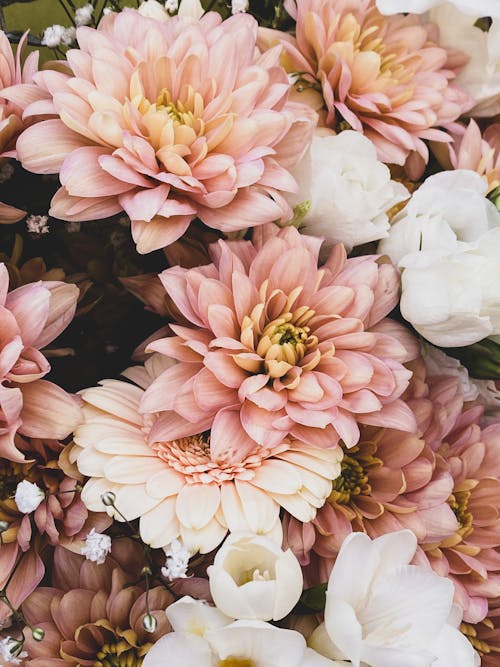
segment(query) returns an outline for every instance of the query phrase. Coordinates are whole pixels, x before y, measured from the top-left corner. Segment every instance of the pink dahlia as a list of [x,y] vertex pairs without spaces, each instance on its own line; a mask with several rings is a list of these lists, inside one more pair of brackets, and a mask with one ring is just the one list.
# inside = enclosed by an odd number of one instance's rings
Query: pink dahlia
[[[166,588],[159,585],[147,591],[141,573],[144,562],[143,548],[136,542],[126,539],[113,540],[112,550],[104,564],[97,564],[59,547],[55,551],[49,586],[38,587],[23,605],[22,610],[27,622],[44,630],[46,635],[42,641],[35,641],[27,631],[24,647],[29,656],[23,661],[24,667],[141,667],[144,657],[153,644],[172,629],[164,611],[174,600]],[[157,621],[156,631],[149,633],[143,628],[143,621],[148,602],[150,611]]]
[[[28,55],[23,66],[21,64],[21,57],[27,38],[27,32],[17,47],[17,52],[14,56],[10,42],[4,32],[0,30],[0,96],[3,89],[16,84],[30,84],[34,75],[38,68],[38,52],[34,52]],[[22,118],[23,109],[14,102],[0,98],[0,164],[9,158],[16,158],[17,154],[15,148],[16,140],[26,124]],[[0,202],[0,223],[14,223],[23,218],[27,212]]]
[[24,167],[36,173],[59,173],[62,185],[52,201],[51,215],[69,221],[106,218],[124,209],[132,221],[132,233],[139,252],[144,253],[166,246],[180,237],[196,215],[207,225],[228,232],[293,216],[280,191],[294,191],[296,185],[286,168],[298,161],[307,147],[317,116],[308,107],[288,101],[289,85],[287,74],[279,64],[281,48],[259,55],[256,51],[257,22],[247,14],[236,15],[223,22],[218,13],[206,13],[199,21],[176,17],[162,23],[130,9],[105,18],[98,29],[83,27],[76,32],[80,49],[67,52],[67,71],[42,71],[34,77],[35,85],[11,87],[3,95],[25,107],[25,118],[35,115],[53,116],[24,131],[17,144],[18,152]]
[[280,229],[273,225],[254,231],[254,241],[219,242],[211,246],[212,264],[194,269],[170,268],[159,275],[166,290],[190,326],[170,325],[175,335],[151,342],[149,348],[179,361],[151,383],[140,404],[143,413],[162,413],[151,433],[151,438],[167,439],[188,437],[211,427],[211,455],[240,461],[258,445],[273,448],[289,436],[315,447],[334,447],[341,438],[348,448],[356,444],[360,438],[358,422],[413,431],[416,425],[413,413],[400,398],[412,374],[402,364],[415,356],[419,349],[410,333],[385,317],[398,302],[399,281],[395,268],[374,255],[348,259],[342,246],[336,246],[325,264],[318,269],[319,239],[299,234],[294,227]]
[[[252,444],[252,448],[238,449],[241,434],[235,428],[219,433],[219,449],[213,451],[212,436],[201,423],[196,434],[165,438],[158,436],[157,415],[143,416],[138,410],[144,391],[139,387],[122,381],[104,380],[100,386],[82,391],[84,423],[76,429],[71,454],[81,473],[91,478],[84,486],[82,498],[89,510],[103,512],[102,494],[109,491],[116,495],[115,506],[119,514],[109,507],[109,511],[116,519],[139,520],[139,528],[142,540],[153,547],[165,547],[179,537],[191,552],[208,553],[220,544],[228,530],[270,534],[281,542],[280,508],[284,507],[302,522],[311,520],[332,489],[332,481],[339,473],[342,453],[339,448],[323,449],[289,439],[281,439],[278,444]],[[128,369],[124,374],[143,387],[150,385],[153,378],[165,368],[165,359],[154,354],[143,367]],[[176,422],[175,414],[172,418],[173,430]]]
[[262,43],[281,41],[286,50],[286,66],[289,72],[300,72],[299,91],[312,85],[321,89],[327,110],[326,124],[336,128],[345,124],[363,133],[375,143],[381,161],[403,165],[413,151],[426,163],[428,159],[428,150],[423,140],[450,141],[449,135],[440,128],[449,125],[472,105],[469,96],[450,83],[455,76],[454,66],[460,58],[437,45],[438,28],[414,15],[381,16],[373,0],[287,0],[286,7],[296,21],[296,38],[275,31],[262,33]]
[[311,586],[327,581],[336,557],[346,536],[354,531],[362,531],[374,538],[390,532],[406,529],[413,530],[420,544],[431,543],[447,538],[457,527],[455,516],[447,501],[453,489],[453,480],[449,472],[442,468],[439,460],[423,438],[392,429],[363,427],[360,442],[350,450],[345,450],[341,466],[341,474],[333,482],[332,493],[313,521],[307,524],[301,524],[291,517],[285,517],[285,540],[305,567],[307,585]]
[[453,490],[448,502],[456,517],[458,526],[448,538],[424,546],[425,554],[432,567],[440,574],[447,576],[454,582],[458,601],[464,609],[464,620],[474,623],[482,620],[488,613],[488,599],[500,597],[500,424],[494,424],[481,431],[478,423],[482,413],[480,408],[472,408],[463,412],[437,452],[444,460],[454,480]]
[[25,459],[13,443],[16,431],[31,437],[61,439],[69,435],[80,419],[79,407],[73,398],[57,385],[42,379],[50,370],[50,365],[41,350],[64,330],[74,316],[79,291],[76,286],[57,281],[40,281],[22,286],[8,293],[9,277],[5,264],[0,263],[0,455],[17,462]]

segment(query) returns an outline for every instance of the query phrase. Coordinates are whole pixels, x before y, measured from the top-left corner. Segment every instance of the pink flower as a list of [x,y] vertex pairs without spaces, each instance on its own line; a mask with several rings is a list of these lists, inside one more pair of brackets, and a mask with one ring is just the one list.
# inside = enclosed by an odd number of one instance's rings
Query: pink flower
[[[29,84],[38,68],[38,52],[34,52],[28,55],[23,66],[21,66],[21,57],[27,38],[27,32],[22,38],[17,48],[16,56],[14,56],[10,43],[4,32],[0,30],[0,96],[2,90],[15,84]],[[15,147],[16,140],[26,124],[22,118],[22,108],[16,104],[0,97],[0,164],[7,158],[17,158]],[[9,205],[0,202],[0,224],[8,224],[16,222],[25,216],[26,212]]]
[[[107,492],[114,492],[116,512],[111,508],[107,509],[116,519],[139,520],[139,529],[142,540],[153,547],[165,547],[179,537],[190,552],[209,553],[221,543],[228,531],[267,534],[281,542],[280,508],[284,507],[301,521],[311,520],[330,492],[333,479],[340,473],[340,448],[321,449],[288,438],[275,446],[255,444],[237,459],[231,452],[211,452],[211,434],[206,432],[184,437],[161,438],[155,435],[158,416],[140,415],[139,406],[144,390],[123,381],[103,380],[101,386],[82,390],[84,423],[76,429],[70,458],[77,463],[80,472],[90,478],[83,488],[82,499],[90,511],[105,512],[102,495]],[[146,388],[172,361],[156,354],[149,357],[144,366],[127,369],[123,375]],[[239,434],[234,431],[226,434],[233,447],[237,447]],[[171,421],[175,429],[175,415]]]
[[287,169],[298,161],[307,147],[317,117],[308,107],[287,101],[289,84],[286,72],[279,65],[280,49],[256,56],[257,22],[249,15],[237,15],[223,22],[218,13],[208,13],[198,21],[177,17],[161,23],[128,9],[119,14],[107,16],[98,29],[83,27],[76,32],[80,50],[70,50],[66,56],[70,74],[48,70],[35,75],[36,85],[12,87],[3,94],[25,106],[25,117],[53,115],[28,129],[19,139],[17,148],[24,167],[36,173],[59,173],[62,186],[52,201],[51,215],[70,221],[106,218],[124,209],[132,221],[132,233],[141,254],[160,248],[178,239],[197,215],[206,225],[228,232],[293,216],[281,193],[297,188]]
[[211,247],[213,264],[193,269],[171,268],[159,275],[166,290],[190,326],[170,325],[176,335],[156,340],[148,347],[180,362],[165,371],[147,390],[141,403],[143,413],[164,413],[152,429],[151,439],[185,438],[211,427],[211,456],[240,462],[257,444],[272,448],[289,436],[315,447],[334,447],[341,438],[349,448],[359,441],[358,422],[412,431],[416,426],[413,414],[400,398],[412,374],[401,365],[419,353],[415,340],[404,328],[383,317],[397,304],[399,283],[395,268],[372,255],[347,260],[343,246],[335,246],[327,262],[318,269],[319,239],[299,234],[295,228],[270,226],[254,230],[254,241],[219,242]]
[[50,370],[50,365],[40,350],[57,337],[66,327],[74,316],[79,291],[76,286],[57,281],[40,281],[22,286],[8,293],[9,277],[6,266],[0,263],[0,452],[1,456],[14,461],[23,461],[25,457],[15,448],[14,437],[16,431],[31,437],[61,439],[69,435],[80,420],[80,410],[75,400],[57,385],[42,379]]
[[[482,136],[479,126],[472,118],[466,128],[460,126],[454,136],[454,142],[447,147],[438,146],[436,151],[438,158],[445,168],[462,169],[467,169],[475,171],[487,179],[489,192],[500,185],[500,123],[490,124]],[[449,151],[449,155],[445,154]]]
[[335,128],[348,124],[352,129],[363,132],[376,145],[381,161],[402,165],[413,152],[418,155],[417,166],[428,161],[428,150],[423,140],[450,141],[449,135],[440,128],[448,126],[472,105],[467,94],[451,84],[457,64],[463,64],[457,54],[451,54],[437,45],[438,32],[433,24],[425,23],[417,16],[381,16],[372,0],[288,0],[286,7],[296,21],[296,38],[276,32],[263,32],[263,42],[281,41],[286,50],[286,66],[288,71],[301,73],[300,90],[311,85],[321,88],[327,111],[326,124]]

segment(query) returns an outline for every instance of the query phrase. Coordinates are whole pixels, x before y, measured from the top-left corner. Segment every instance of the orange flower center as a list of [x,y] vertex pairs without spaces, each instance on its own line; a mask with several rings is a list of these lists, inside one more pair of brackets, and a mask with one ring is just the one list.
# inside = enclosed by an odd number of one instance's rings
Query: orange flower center
[[252,660],[245,658],[240,658],[231,656],[223,660],[219,661],[218,667],[256,667],[255,662]]

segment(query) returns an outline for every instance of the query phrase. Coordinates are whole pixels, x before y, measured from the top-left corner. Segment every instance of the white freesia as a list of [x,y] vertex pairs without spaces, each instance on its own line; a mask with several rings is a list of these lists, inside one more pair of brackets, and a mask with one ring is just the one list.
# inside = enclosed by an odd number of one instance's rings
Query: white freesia
[[212,597],[217,607],[227,615],[237,619],[276,620],[282,619],[291,611],[298,601],[302,592],[303,580],[300,564],[291,550],[283,551],[278,544],[267,537],[244,534],[231,534],[216,553],[213,565],[207,569]]
[[386,534],[373,540],[363,533],[353,533],[344,540],[329,579],[325,612],[325,622],[314,632],[309,641],[310,646],[331,659],[351,661],[352,667],[358,667],[362,664],[372,667],[399,667],[406,665],[419,667],[476,667],[476,653],[472,647],[449,622],[455,614],[453,603],[454,586],[450,580],[439,576],[430,569],[409,564],[414,556],[417,546],[416,536],[409,530]]
[[500,214],[493,204],[484,197],[487,187],[486,181],[474,172],[465,169],[439,173],[430,177],[413,196],[407,206],[395,218],[389,237],[379,244],[379,252],[387,254],[402,271],[401,313],[422,336],[436,345],[444,347],[466,346],[489,336],[500,334]]
[[360,133],[352,131],[345,131],[335,135],[322,129],[316,132],[309,150],[292,172],[299,185],[299,192],[288,199],[293,206],[307,201],[306,212],[300,221],[304,226],[305,233],[324,238],[328,246],[341,241],[349,250],[354,246],[387,237],[389,226],[387,211],[396,204],[408,198],[409,194],[403,185],[392,180],[388,167],[377,160],[376,150],[372,142]]
[[340,663],[333,662],[307,647],[304,637],[298,632],[278,628],[262,621],[233,621],[205,603],[188,597],[180,600],[167,608],[166,612],[174,631],[160,638],[147,653],[142,667],[165,667],[168,655],[168,664],[177,665],[184,667],[242,667],[251,665],[253,667],[343,667]]
[[421,14],[435,7],[447,4],[452,6],[465,14],[476,17],[495,16],[500,16],[500,3],[496,0],[376,0],[376,4],[378,9],[381,13],[386,15],[404,12]]

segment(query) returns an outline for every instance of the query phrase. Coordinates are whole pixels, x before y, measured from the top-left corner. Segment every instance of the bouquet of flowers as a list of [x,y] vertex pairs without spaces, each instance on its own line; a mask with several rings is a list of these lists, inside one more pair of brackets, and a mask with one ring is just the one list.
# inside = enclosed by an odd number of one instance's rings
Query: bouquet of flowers
[[146,0],[130,8],[117,1],[84,3],[60,0],[64,22],[21,33],[8,28],[8,1],[0,3],[0,365],[0,666],[54,667],[499,667],[500,653],[500,161],[500,0],[238,0],[200,4],[199,0]]

